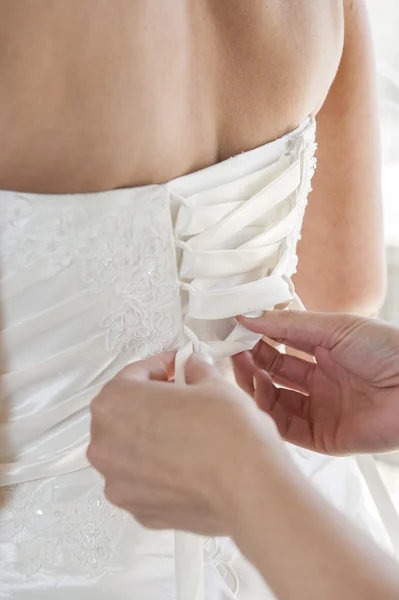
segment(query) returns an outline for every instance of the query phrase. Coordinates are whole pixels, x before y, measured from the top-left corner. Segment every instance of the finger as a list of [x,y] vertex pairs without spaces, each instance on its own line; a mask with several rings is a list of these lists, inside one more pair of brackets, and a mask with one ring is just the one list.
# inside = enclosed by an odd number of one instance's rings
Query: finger
[[150,358],[132,363],[123,369],[117,377],[137,381],[168,381],[173,377],[174,373],[175,351],[166,352]]
[[308,393],[311,382],[316,366],[316,364],[291,355],[280,353],[277,349],[262,341],[256,347],[253,352],[253,360],[257,369],[261,369],[268,372],[276,383],[279,383],[303,392]]
[[309,398],[291,390],[277,389],[273,384],[269,375],[263,371],[257,371],[255,375],[256,387],[255,397],[258,407],[271,416],[275,423],[282,438],[286,441],[293,444],[310,449],[314,449],[313,428],[311,420],[309,418]]
[[315,451],[316,447],[314,440],[312,422],[295,416],[289,413],[278,403],[272,417],[275,421],[281,437],[288,443],[304,448]]
[[238,319],[240,323],[253,332],[260,333],[270,338],[314,356],[316,347],[331,348],[353,327],[359,323],[359,318],[351,315],[322,313],[313,313],[298,311],[287,311],[266,311],[260,318],[252,319],[241,316]]
[[259,409],[270,415],[276,401],[276,389],[270,376],[266,371],[256,370],[253,379],[255,382],[255,391],[254,398]]
[[192,356],[187,362],[185,369],[185,378],[187,384],[197,384],[205,382],[214,379],[219,379],[221,378],[220,374],[217,369],[203,358],[199,356]]
[[252,353],[248,351],[242,352],[232,357],[232,358],[236,380],[240,388],[253,397],[254,395],[254,376],[256,369],[256,367]]
[[[286,411],[295,416],[305,419],[310,419],[310,397],[294,390],[276,387],[272,381],[270,375],[264,371],[258,370],[255,374],[257,403],[261,403],[264,410],[268,412],[272,409],[275,403],[279,403]],[[265,401],[259,397],[267,393],[272,396],[272,401]],[[273,387],[271,391],[270,381]]]

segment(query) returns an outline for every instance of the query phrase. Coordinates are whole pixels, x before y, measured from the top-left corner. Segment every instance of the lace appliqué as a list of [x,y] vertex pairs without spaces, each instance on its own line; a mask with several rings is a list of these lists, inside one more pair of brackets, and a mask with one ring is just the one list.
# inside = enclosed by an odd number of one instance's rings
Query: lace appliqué
[[143,358],[156,354],[169,347],[174,338],[173,323],[170,314],[170,304],[179,296],[173,243],[170,237],[170,211],[165,195],[155,193],[147,198],[143,207],[133,200],[130,204],[111,211],[107,208],[106,212],[84,196],[75,199],[65,198],[65,205],[60,205],[61,200],[43,203],[27,196],[19,194],[1,210],[0,220],[1,254],[3,258],[3,277],[39,263],[39,277],[50,279],[70,267],[77,267],[83,286],[91,293],[100,296],[107,303],[99,327],[104,330],[107,351],[127,351],[139,348],[139,356]]
[[35,207],[35,201],[26,196],[16,194],[12,201],[2,206],[0,220],[1,254],[4,258],[2,275],[6,276],[27,268],[37,260],[42,260],[40,274],[43,279],[50,279],[71,264],[74,254],[74,244],[76,240],[76,224],[82,222],[82,218],[87,216],[84,208],[74,205],[73,207],[56,204],[43,206],[39,201]]
[[0,544],[10,548],[10,554],[15,556],[19,568],[29,577],[46,568],[52,569],[68,565],[76,572],[81,572],[89,576],[97,576],[107,569],[107,564],[111,556],[117,549],[124,532],[128,515],[109,504],[104,497],[101,481],[98,477],[98,483],[82,496],[72,502],[58,502],[56,480],[47,479],[42,482],[33,482],[7,488],[0,489],[0,505],[2,509],[2,516],[0,524]]
[[[117,353],[134,351],[135,357],[145,357],[156,354],[172,346],[179,331],[180,300],[167,192],[162,188],[147,189],[145,198],[127,192],[117,196],[112,204],[100,195],[81,195],[58,198],[13,194],[12,199],[0,197],[0,240],[1,276],[4,282],[26,276],[37,282],[59,278],[61,289],[66,289],[71,280],[77,292],[92,295],[98,317],[98,330],[103,332],[106,352]],[[104,497],[101,480],[77,498],[75,482],[71,488],[72,495],[58,484],[60,478],[41,480],[0,489],[0,547],[26,576],[31,576],[43,569],[56,569],[68,565],[68,571],[95,576],[110,569],[110,560],[118,549],[126,526],[127,515],[109,504]]]
[[135,349],[141,358],[160,353],[173,342],[173,321],[167,308],[178,294],[178,283],[175,271],[175,262],[171,240],[167,234],[169,219],[168,205],[163,197],[146,201],[146,209],[141,218],[137,218],[137,213],[126,209],[117,214],[109,215],[90,231],[90,235],[77,251],[80,262],[83,281],[93,293],[104,293],[110,297],[107,313],[100,324],[106,331],[106,346],[109,351]]

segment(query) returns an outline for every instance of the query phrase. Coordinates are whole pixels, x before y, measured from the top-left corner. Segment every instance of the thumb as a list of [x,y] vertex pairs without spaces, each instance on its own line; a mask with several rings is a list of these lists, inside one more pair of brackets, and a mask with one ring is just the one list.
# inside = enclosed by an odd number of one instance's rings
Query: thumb
[[194,355],[189,358],[185,367],[185,378],[187,384],[197,384],[202,383],[219,376],[218,372],[214,366],[212,359],[201,355]]

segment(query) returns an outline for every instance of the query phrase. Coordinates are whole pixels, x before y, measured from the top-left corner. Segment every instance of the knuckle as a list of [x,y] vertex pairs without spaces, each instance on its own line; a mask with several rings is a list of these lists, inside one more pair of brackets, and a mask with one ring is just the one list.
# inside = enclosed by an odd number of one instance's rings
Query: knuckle
[[135,404],[138,398],[136,386],[129,383],[125,377],[117,376],[118,377],[107,384],[100,393],[92,400],[91,405],[92,422],[100,424],[106,422],[108,427],[115,425],[122,420],[124,421],[127,416],[131,414],[134,409]]
[[109,453],[104,449],[102,445],[91,441],[87,450],[86,454],[89,461],[96,470],[104,474],[107,472],[110,464]]
[[361,317],[355,316],[348,314],[342,314],[334,318],[334,321],[332,321],[332,325],[335,330],[332,337],[332,346],[336,346],[340,342],[345,339],[357,333],[367,324],[367,320]]
[[92,400],[91,405],[91,411],[93,420],[104,417],[108,417],[112,409],[112,405],[113,387],[111,383],[108,383],[98,395]]
[[106,481],[104,488],[104,495],[107,501],[111,504],[117,506],[121,508],[123,507],[123,500],[119,491],[117,486]]
[[140,506],[131,506],[129,510],[133,515],[136,521],[143,527],[150,530],[159,530],[167,528],[158,514],[154,514],[154,512]]
[[155,518],[146,515],[139,518],[139,520],[140,524],[145,528],[151,530],[157,530],[162,529],[162,528],[159,523]]
[[96,451],[95,451],[93,443],[90,443],[87,449],[86,454],[87,458],[92,465],[95,466],[96,460]]
[[283,337],[287,339],[287,333],[290,327],[294,317],[294,315],[293,311],[288,309],[289,310],[283,310],[278,313],[282,328],[283,332]]
[[107,500],[112,504],[121,508],[125,509],[129,508],[130,513],[131,511],[130,506],[134,504],[133,495],[134,497],[134,491],[125,483],[121,483],[120,480],[106,480],[104,490],[104,494]]
[[134,507],[131,507],[130,510],[131,513],[134,517],[137,522],[143,527],[147,529],[152,529],[152,521],[150,517],[147,514],[143,513],[139,510]]
[[118,385],[124,387],[125,389],[127,385],[131,391],[135,391],[140,388],[140,386],[142,383],[140,376],[145,368],[144,361],[141,361],[129,364],[120,371],[116,376],[114,380]]
[[134,515],[140,511],[142,505],[138,503],[136,498],[137,494],[136,487],[132,481],[127,482],[119,479],[114,479],[105,481],[104,494],[108,502],[129,512]]

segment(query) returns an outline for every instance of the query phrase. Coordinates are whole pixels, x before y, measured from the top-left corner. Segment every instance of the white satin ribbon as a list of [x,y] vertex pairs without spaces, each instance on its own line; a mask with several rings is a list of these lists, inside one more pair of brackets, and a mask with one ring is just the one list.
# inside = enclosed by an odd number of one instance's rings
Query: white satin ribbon
[[[203,339],[203,323],[230,320],[240,314],[286,306],[293,300],[293,285],[284,273],[287,255],[287,237],[292,233],[297,217],[298,192],[302,173],[300,156],[285,154],[270,166],[240,182],[241,201],[237,196],[237,190],[232,189],[233,201],[216,203],[207,193],[189,198],[178,197],[173,200],[180,205],[176,220],[176,247],[181,250],[180,273],[185,318],[184,341],[176,356],[176,381],[184,384],[184,366],[190,355],[196,352],[218,358],[226,357],[251,348],[262,338],[236,323],[224,339]],[[177,600],[204,600],[203,557],[204,540],[200,537],[176,531],[175,538],[175,567]],[[276,207],[282,207],[277,223],[268,217]]]
[[[183,306],[185,316],[184,341],[176,358],[176,378],[180,383],[184,383],[184,365],[194,351],[217,358],[230,356],[242,351],[252,349],[261,337],[247,330],[237,323],[225,338],[203,337],[203,331],[213,334],[215,325],[207,329],[206,322],[219,323],[241,314],[262,310],[283,309],[292,304],[298,309],[305,309],[295,294],[290,277],[295,267],[292,262],[303,216],[313,170],[313,129],[308,136],[307,130],[292,140],[291,149],[271,165],[232,184],[226,200],[226,188],[221,199],[214,188],[187,198],[176,194],[173,200],[179,207],[176,222],[176,245],[180,253],[180,272]],[[177,531],[175,541],[175,564],[177,600],[204,600],[203,557],[204,539]],[[378,508],[384,512],[383,520],[394,548],[399,549],[399,521],[388,494],[379,477],[372,458],[361,457],[358,463]]]

